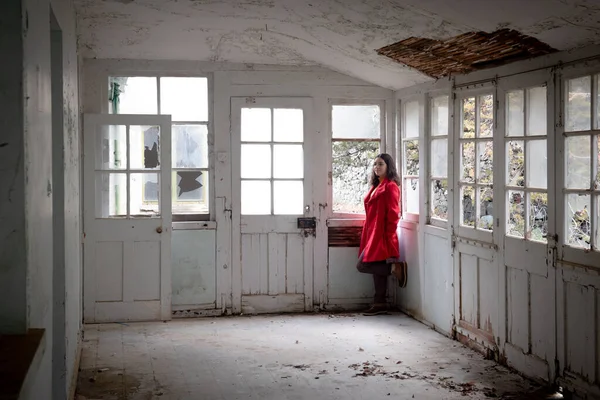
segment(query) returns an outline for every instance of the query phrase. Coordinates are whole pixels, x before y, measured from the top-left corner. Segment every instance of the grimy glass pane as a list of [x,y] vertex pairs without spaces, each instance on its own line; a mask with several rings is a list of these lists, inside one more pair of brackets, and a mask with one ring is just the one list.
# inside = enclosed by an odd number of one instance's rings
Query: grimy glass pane
[[494,112],[493,99],[493,95],[484,95],[479,97],[479,128],[478,137],[493,137],[493,120]]
[[172,202],[172,210],[173,214],[207,214],[209,211],[209,202],[208,195],[209,175],[208,171],[192,170],[179,170],[172,172],[172,181],[174,184]]
[[567,194],[566,211],[567,219],[566,223],[567,229],[567,242],[570,246],[590,249],[591,227],[590,221],[591,203],[590,195],[572,194]]
[[271,215],[271,181],[241,181],[241,215]]
[[420,209],[419,198],[419,183],[418,179],[406,179],[405,184],[406,204],[407,212],[414,214],[419,214]]
[[565,99],[566,105],[566,118],[565,131],[569,132],[574,131],[581,131],[590,130],[591,126],[591,76],[586,76],[576,79],[572,79],[567,82],[567,98]]
[[410,101],[405,103],[404,108],[404,113],[403,118],[404,122],[403,127],[404,131],[403,133],[405,138],[418,138],[420,129],[419,108],[419,101]]
[[274,142],[303,142],[304,132],[304,121],[303,119],[304,115],[302,109],[273,109],[274,117]]
[[547,100],[546,87],[535,87],[527,90],[527,111],[528,115],[527,128],[527,135],[532,136],[543,135],[547,135]]
[[208,168],[208,131],[206,125],[172,125],[172,168]]
[[290,179],[299,178],[303,178],[304,174],[304,168],[303,145],[296,144],[288,145],[275,144],[273,149],[274,153],[273,178],[285,178]]
[[96,181],[95,203],[95,214],[96,218],[127,217],[127,175],[124,173],[107,173],[97,172],[95,177]]
[[524,136],[524,92],[521,90],[508,92],[506,98],[506,105],[507,109],[506,116],[507,136],[514,137]]
[[242,108],[241,113],[241,142],[271,142],[272,134],[271,108]]
[[197,122],[201,122],[208,121],[208,82],[207,78],[199,77],[160,77],[160,95],[161,101],[160,106],[162,115],[171,115],[172,121]]
[[525,183],[524,176],[524,142],[514,140],[507,143],[506,152],[506,168],[507,186],[513,186],[524,187]]
[[413,140],[409,141],[404,141],[404,165],[405,171],[404,175],[419,176],[419,149],[418,140]]
[[272,177],[271,164],[271,145],[265,144],[241,144],[241,178],[257,179],[255,178],[264,179],[268,179]]
[[332,179],[333,213],[364,213],[364,206],[363,199],[367,192],[370,186],[369,179],[372,173],[372,166],[375,158],[380,150],[378,141],[363,142],[351,141],[334,141],[332,144]]
[[300,215],[304,214],[304,204],[303,181],[274,181],[274,215]]
[[475,226],[475,194],[473,186],[462,186],[460,194],[460,223],[462,226],[473,227]]
[[431,194],[432,202],[431,217],[443,220],[447,220],[448,216],[448,183],[446,178],[441,180],[433,180],[431,186]]
[[493,230],[494,221],[493,212],[493,188],[485,186],[487,187],[480,187],[478,199],[479,211],[477,227],[483,230]]
[[447,139],[434,139],[431,143],[431,175],[434,177],[447,177],[448,165],[448,143]]
[[130,176],[130,217],[155,217],[160,215],[159,199],[160,193],[159,177],[157,173],[132,173]]
[[448,135],[449,102],[449,96],[440,96],[432,99],[431,102],[431,136],[444,136]]
[[102,125],[97,127],[96,138],[96,159],[95,168],[99,170],[120,169],[127,169],[127,149],[126,126],[118,125]]
[[130,165],[130,169],[160,169],[160,126],[130,126],[129,137],[130,145],[129,149]]
[[524,192],[518,191],[508,191],[508,199],[506,235],[510,236],[523,238],[525,235],[525,196]]
[[149,114],[156,115],[158,112],[157,79],[154,77],[111,77],[109,80],[109,109],[111,114]]
[[475,142],[461,142],[461,173],[460,177],[461,181],[468,182],[475,182]]
[[462,128],[461,137],[466,138],[474,138],[475,136],[476,123],[475,112],[475,98],[473,97],[464,99],[463,98],[462,107]]
[[381,135],[381,112],[378,105],[336,105],[332,107],[332,139],[380,139]]
[[528,215],[527,238],[534,241],[547,242],[548,226],[548,197],[547,193],[528,193]]
[[477,179],[478,183],[493,183],[493,141],[487,141],[485,142],[478,142],[477,146],[478,164],[478,172]]
[[591,182],[591,140],[590,136],[579,136],[575,137],[568,137],[565,141],[566,173],[566,187],[572,189],[589,189]]
[[543,189],[547,189],[547,149],[546,140],[532,140],[527,142],[527,187],[532,188]]

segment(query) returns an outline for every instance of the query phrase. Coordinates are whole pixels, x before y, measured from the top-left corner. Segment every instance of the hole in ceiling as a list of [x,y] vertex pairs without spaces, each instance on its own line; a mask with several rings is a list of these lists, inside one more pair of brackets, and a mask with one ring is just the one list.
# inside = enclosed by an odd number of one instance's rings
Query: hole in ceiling
[[463,74],[478,70],[507,64],[513,62],[556,52],[557,50],[535,38],[511,29],[501,29],[490,33],[482,32],[471,32],[463,34],[441,41],[427,38],[411,37],[396,43],[378,49],[377,53],[398,62],[409,66],[436,79],[451,75]]

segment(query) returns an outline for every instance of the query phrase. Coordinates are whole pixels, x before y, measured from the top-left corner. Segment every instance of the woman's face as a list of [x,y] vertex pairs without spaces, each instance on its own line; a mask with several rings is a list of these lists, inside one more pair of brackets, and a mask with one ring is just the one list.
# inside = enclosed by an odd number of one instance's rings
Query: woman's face
[[387,173],[387,166],[384,160],[380,158],[376,158],[373,165],[373,170],[376,176],[382,178],[380,177],[385,177]]

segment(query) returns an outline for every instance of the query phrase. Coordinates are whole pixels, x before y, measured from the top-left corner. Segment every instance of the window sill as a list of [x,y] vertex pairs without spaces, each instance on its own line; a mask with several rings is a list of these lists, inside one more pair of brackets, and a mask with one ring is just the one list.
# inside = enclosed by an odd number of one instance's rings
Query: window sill
[[172,230],[216,230],[217,226],[216,221],[195,221],[193,222],[190,221],[186,222],[172,222]]
[[332,218],[327,220],[326,225],[329,227],[346,227],[363,226],[365,218],[364,219],[364,215],[362,218]]

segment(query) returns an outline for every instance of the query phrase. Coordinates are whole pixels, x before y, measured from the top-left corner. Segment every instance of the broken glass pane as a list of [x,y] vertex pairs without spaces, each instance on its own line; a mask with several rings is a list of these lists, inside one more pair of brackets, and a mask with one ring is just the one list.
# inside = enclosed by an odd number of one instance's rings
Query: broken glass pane
[[508,217],[506,229],[506,235],[522,238],[524,237],[525,229],[525,196],[524,192],[518,191],[508,191]]
[[493,117],[494,113],[493,100],[493,95],[484,95],[479,97],[479,133],[478,137],[493,137]]
[[447,220],[448,212],[448,183],[446,178],[441,180],[432,180],[432,204],[431,217],[444,220]]
[[201,122],[208,121],[208,82],[207,78],[199,77],[160,77],[160,95],[161,101],[160,106],[162,115],[171,115],[172,121],[193,122]]
[[471,186],[461,186],[461,202],[460,206],[461,210],[460,217],[460,224],[464,226],[470,227],[474,227],[475,217],[475,197],[474,188]]
[[173,181],[175,185],[173,192],[172,206],[173,214],[199,214],[208,213],[208,171],[190,170],[180,170],[178,171],[173,171]]
[[97,127],[96,144],[96,169],[127,169],[127,149],[126,126],[120,125],[101,125]]
[[206,125],[172,125],[172,164],[173,168],[208,168],[208,144],[207,140],[208,134],[208,130]]
[[130,160],[130,169],[159,169],[160,165],[160,127],[156,126],[130,126],[129,141],[130,139],[130,150],[129,154]]
[[507,144],[506,154],[507,160],[506,164],[507,168],[507,186],[518,187],[524,187],[525,184],[524,179],[524,141],[509,141]]
[[590,130],[591,126],[591,77],[589,76],[569,80],[567,84],[568,92],[566,102],[566,118],[565,131],[568,132]]
[[332,108],[332,139],[380,139],[381,135],[381,114],[379,106],[375,105],[334,105]]
[[485,187],[480,187],[478,200],[479,206],[479,213],[477,227],[484,230],[493,230],[494,221],[493,214],[493,191],[492,187],[487,186]]
[[527,238],[531,240],[543,242],[547,242],[548,226],[548,197],[547,193],[530,193],[528,196],[528,212],[529,218],[528,225]]
[[568,219],[567,234],[567,243],[571,246],[589,249],[591,244],[591,233],[590,216],[591,200],[590,195],[574,194],[567,194],[567,215]]

